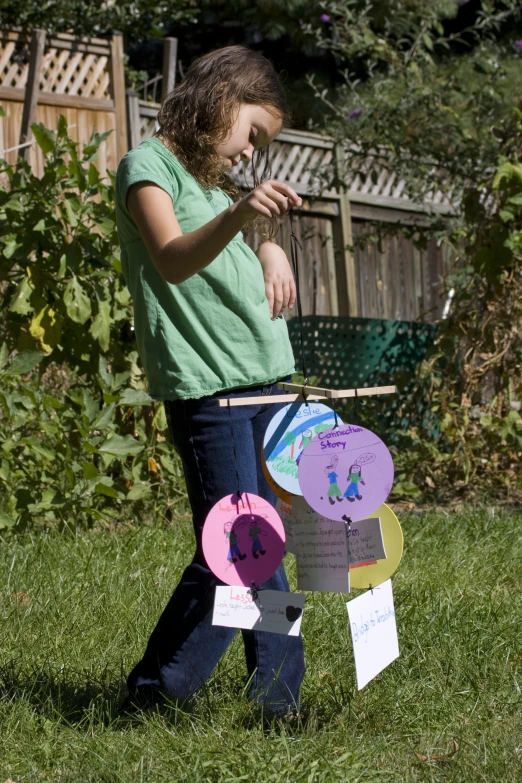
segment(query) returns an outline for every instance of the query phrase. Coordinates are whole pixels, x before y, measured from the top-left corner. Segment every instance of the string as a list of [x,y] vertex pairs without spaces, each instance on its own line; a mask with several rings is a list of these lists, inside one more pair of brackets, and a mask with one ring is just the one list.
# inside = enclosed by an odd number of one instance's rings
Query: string
[[238,462],[237,457],[235,440],[233,423],[231,411],[230,400],[229,398],[227,408],[228,406],[232,439],[233,453],[237,487],[237,491],[236,493],[239,500],[243,499],[242,498],[242,494],[240,488],[240,484],[238,468]]
[[334,413],[334,429],[338,428],[338,418],[336,408],[336,402],[334,398],[332,398],[331,401],[332,408]]
[[262,588],[256,585],[254,581],[253,579],[251,583],[252,587],[246,592],[250,594],[255,602],[259,602],[259,608],[261,609],[263,608],[260,602],[259,593],[262,589]]
[[357,404],[358,394],[358,390],[354,388],[354,396],[353,409],[354,423],[357,424],[359,423],[358,412]]
[[309,384],[304,347],[303,324],[302,307],[301,303],[299,274],[298,257],[296,245],[303,252],[302,246],[294,232],[293,223],[293,213],[291,208],[289,211],[291,247],[291,259],[296,286],[296,300],[299,323],[301,360],[302,370],[304,379],[303,396],[306,400],[304,393],[304,387]]

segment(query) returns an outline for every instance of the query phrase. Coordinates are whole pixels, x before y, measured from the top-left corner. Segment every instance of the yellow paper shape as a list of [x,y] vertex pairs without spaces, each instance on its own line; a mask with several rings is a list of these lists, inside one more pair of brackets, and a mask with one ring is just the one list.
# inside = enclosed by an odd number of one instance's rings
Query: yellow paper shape
[[384,543],[387,559],[378,560],[375,564],[350,568],[350,587],[357,589],[368,589],[379,585],[389,579],[396,570],[401,560],[403,552],[403,535],[401,526],[395,514],[387,505],[383,504],[379,509],[366,518],[372,518],[376,517],[380,518]]

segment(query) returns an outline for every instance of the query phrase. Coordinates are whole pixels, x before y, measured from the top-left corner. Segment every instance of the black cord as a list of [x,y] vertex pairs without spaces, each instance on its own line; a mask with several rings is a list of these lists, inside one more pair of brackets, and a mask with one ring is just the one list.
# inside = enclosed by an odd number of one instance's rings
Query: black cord
[[230,423],[231,429],[233,450],[234,462],[236,478],[237,486],[237,495],[240,500],[243,497],[240,488],[240,482],[239,477],[237,456],[233,424],[233,422],[231,413],[230,398],[227,405],[229,412]]
[[305,353],[304,349],[303,320],[300,292],[299,273],[298,259],[296,245],[303,251],[302,246],[294,232],[293,225],[293,219],[292,208],[289,212],[290,228],[291,250],[291,259],[296,285],[296,296],[297,310],[299,322],[302,371],[304,379],[304,386],[309,385],[309,380],[307,370]]

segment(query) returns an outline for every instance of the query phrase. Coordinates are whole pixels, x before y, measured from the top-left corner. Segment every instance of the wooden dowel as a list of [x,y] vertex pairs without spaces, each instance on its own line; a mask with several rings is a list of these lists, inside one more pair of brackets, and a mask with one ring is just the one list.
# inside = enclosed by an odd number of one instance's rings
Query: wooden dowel
[[279,389],[291,392],[299,392],[307,397],[311,394],[315,394],[321,397],[330,399],[345,398],[368,396],[375,396],[385,394],[391,394],[396,392],[396,386],[370,387],[364,387],[356,389],[350,389],[340,390],[309,386],[305,386],[293,383],[282,382],[277,384]]
[[305,387],[305,396],[302,395],[303,386],[284,382],[278,384],[278,388],[282,388],[291,391],[299,390],[298,394],[291,394],[266,396],[260,397],[228,398],[218,399],[217,403],[219,407],[229,407],[258,404],[292,403],[296,401],[304,402],[331,399],[375,396],[394,393],[396,392],[396,387],[392,386],[365,388],[358,389],[340,390],[321,389],[317,387]]
[[282,402],[289,404],[297,400],[303,402],[313,400],[325,400],[324,396],[318,395],[307,395],[306,400],[299,394],[286,394],[284,395],[276,395],[257,397],[233,398],[226,398],[217,400],[219,407],[230,407],[255,404],[273,404]]

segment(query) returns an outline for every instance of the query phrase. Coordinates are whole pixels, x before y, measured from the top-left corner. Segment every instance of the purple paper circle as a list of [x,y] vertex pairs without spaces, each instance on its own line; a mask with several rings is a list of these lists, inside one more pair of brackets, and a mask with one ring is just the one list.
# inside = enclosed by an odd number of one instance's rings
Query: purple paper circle
[[323,516],[335,520],[342,521],[347,517],[356,522],[372,514],[385,502],[392,488],[394,473],[392,456],[383,441],[371,431],[358,425],[344,424],[319,433],[303,450],[299,465],[299,483],[304,497],[310,506]]

